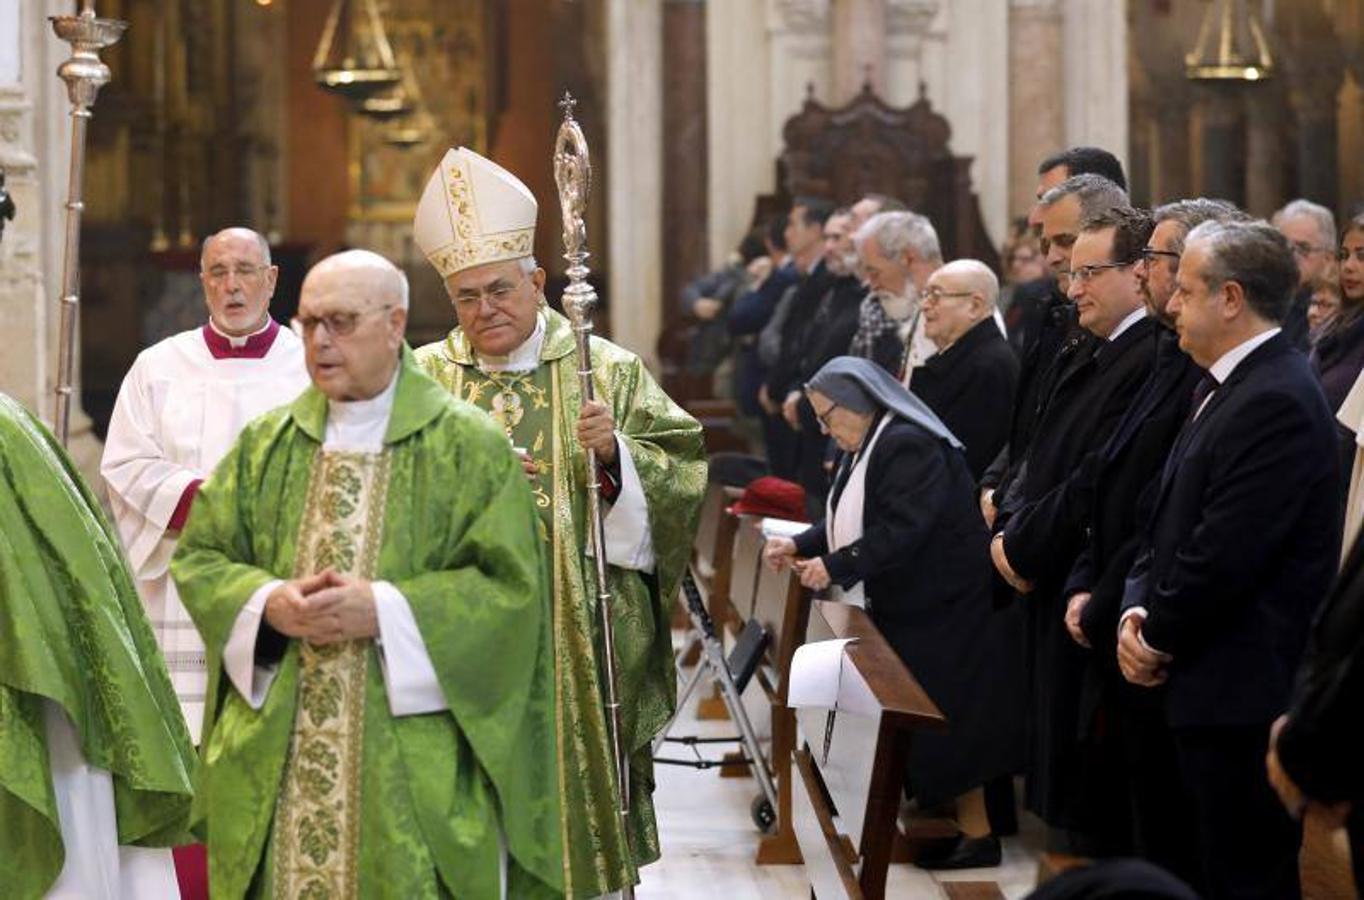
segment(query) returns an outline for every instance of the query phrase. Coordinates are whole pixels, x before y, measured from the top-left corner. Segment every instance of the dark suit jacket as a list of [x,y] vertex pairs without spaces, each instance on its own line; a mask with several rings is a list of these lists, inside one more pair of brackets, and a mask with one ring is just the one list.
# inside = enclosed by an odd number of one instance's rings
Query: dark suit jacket
[[1093,476],[1083,463],[1089,455],[1103,447],[1151,371],[1154,362],[1156,322],[1148,316],[1135,323],[1114,340],[1099,345],[1094,354],[1076,358],[1058,378],[1029,450],[1021,488],[1021,506],[1000,508],[1006,554],[1017,574],[1039,584],[1039,590],[1059,591],[1083,544],[1085,525],[1092,500]]
[[1173,655],[1166,687],[1166,717],[1171,726],[1264,724],[1285,709],[1313,614],[1334,576],[1340,543],[1334,423],[1320,387],[1304,358],[1280,334],[1255,349],[1213,393],[1200,413],[1181,432],[1163,470],[1154,510],[1125,590],[1124,609],[1141,606],[1149,612],[1142,631],[1149,645]]
[[1159,477],[1178,432],[1189,415],[1193,389],[1204,373],[1178,346],[1178,334],[1163,326],[1157,328],[1155,367],[1101,451],[1086,464],[1094,477],[1086,523],[1086,544],[1072,569],[1063,594],[1067,596],[1083,590],[1093,593],[1080,623],[1093,648],[1093,657],[1116,674],[1116,631],[1126,575],[1134,561],[1144,519],[1142,500],[1145,493],[1145,515],[1149,515]]
[[788,392],[800,388],[801,365],[809,330],[827,293],[836,281],[821,259],[812,270],[799,281],[789,312],[782,326],[780,356],[768,373],[766,381],[769,397],[779,405]]
[[988,465],[996,458],[1007,439],[1011,410],[1019,372],[1019,361],[992,318],[987,317],[969,330],[952,346],[928,359],[913,375],[910,389],[929,406],[964,445],[967,462],[973,478],[979,479]]
[[1052,384],[1060,369],[1058,358],[1063,355],[1063,348],[1090,344],[1094,338],[1076,324],[1074,307],[1053,283],[1050,297],[1040,317],[1040,324],[1023,351],[1018,382],[1009,429],[1008,443],[989,467],[981,481],[982,486],[994,488],[1003,493],[1025,456]]

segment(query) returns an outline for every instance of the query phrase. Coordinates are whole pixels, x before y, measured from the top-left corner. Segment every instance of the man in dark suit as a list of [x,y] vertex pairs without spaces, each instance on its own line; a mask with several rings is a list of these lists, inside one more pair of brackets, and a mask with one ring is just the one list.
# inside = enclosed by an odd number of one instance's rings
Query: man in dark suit
[[1101,450],[1087,458],[1075,483],[1087,540],[1066,581],[1066,627],[1077,644],[1089,649],[1080,701],[1080,732],[1084,747],[1116,746],[1124,764],[1116,776],[1125,784],[1131,824],[1130,849],[1195,883],[1200,881],[1186,799],[1180,787],[1172,740],[1160,709],[1161,693],[1129,685],[1119,674],[1115,655],[1118,618],[1125,579],[1138,549],[1139,524],[1149,512],[1151,483],[1157,480],[1177,434],[1188,415],[1192,393],[1203,372],[1181,349],[1167,308],[1186,234],[1203,221],[1245,219],[1245,215],[1225,201],[1197,198],[1164,205],[1153,212],[1154,228],[1135,270],[1146,308],[1157,327],[1154,369]]
[[1006,442],[1010,411],[1020,363],[992,318],[999,292],[998,278],[983,262],[963,258],[942,266],[930,277],[921,302],[925,334],[939,350],[914,372],[912,389],[939,417],[964,445],[967,462],[973,478],[978,479]]
[[1153,512],[1126,586],[1116,655],[1125,679],[1144,688],[1165,685],[1164,707],[1190,806],[1207,897],[1291,899],[1299,895],[1297,857],[1301,829],[1282,809],[1262,774],[1271,722],[1286,706],[1313,612],[1330,584],[1337,563],[1340,534],[1334,422],[1307,361],[1282,336],[1280,326],[1298,277],[1289,243],[1264,222],[1205,222],[1189,233],[1168,310],[1175,318],[1181,348],[1207,373],[1161,474]]
[[[1148,214],[1122,206],[1097,212],[1085,220],[1072,246],[1068,279],[1069,296],[1076,304],[1079,324],[1098,342],[1094,352],[1076,351],[1059,374],[1026,457],[1025,470],[1001,508],[991,555],[1001,576],[1022,595],[1028,626],[1028,654],[1032,686],[1027,796],[1029,807],[1051,826],[1067,833],[1058,845],[1089,855],[1122,852],[1126,818],[1109,762],[1082,751],[1078,738],[1080,685],[1086,655],[1069,637],[1063,623],[1065,579],[1083,543],[1087,490],[1083,462],[1105,443],[1153,366],[1155,323],[1147,316],[1135,270],[1153,226]],[[1051,228],[1056,206],[1075,197],[1064,193],[1069,181],[1044,197],[1043,228]]]
[[[1037,202],[1029,216],[1029,224],[1041,234],[1043,251],[1056,279],[1052,296],[1044,302],[1035,335],[1023,349],[1020,372],[1007,443],[981,479],[981,508],[988,524],[993,524],[996,511],[995,493],[999,490],[1001,499],[1023,461],[1059,366],[1056,358],[1087,342],[1087,333],[1076,324],[1074,310],[1066,295],[1069,254],[1081,217],[1127,201],[1123,171],[1115,156],[1099,148],[1078,146],[1046,158],[1039,167]],[[1091,184],[1080,197],[1081,209],[1071,222],[1056,209],[1051,216],[1062,229],[1053,228],[1051,239],[1042,225],[1043,198],[1048,192],[1075,176],[1096,174],[1105,181]]]

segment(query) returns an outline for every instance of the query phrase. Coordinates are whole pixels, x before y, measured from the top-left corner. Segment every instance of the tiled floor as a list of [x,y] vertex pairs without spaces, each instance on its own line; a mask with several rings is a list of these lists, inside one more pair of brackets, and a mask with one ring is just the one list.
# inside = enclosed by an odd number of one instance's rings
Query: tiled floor
[[[663,858],[643,871],[643,882],[636,895],[642,900],[766,900],[780,898],[806,900],[810,892],[801,866],[757,866],[753,862],[759,835],[749,816],[749,803],[759,790],[753,779],[720,779],[717,769],[703,771],[671,766],[656,766],[658,786],[655,796]],[[945,898],[941,880],[995,881],[1010,900],[1025,896],[1034,884],[1041,841],[1040,824],[1027,818],[1021,836],[1005,840],[1005,861],[1000,868],[957,872],[936,876],[906,864],[891,865],[886,896],[894,898]],[[726,735],[734,732],[731,722],[699,722],[690,708],[679,720],[672,734]],[[724,748],[712,747],[703,751],[710,758],[719,757]],[[667,755],[680,755],[677,749],[669,749]]]

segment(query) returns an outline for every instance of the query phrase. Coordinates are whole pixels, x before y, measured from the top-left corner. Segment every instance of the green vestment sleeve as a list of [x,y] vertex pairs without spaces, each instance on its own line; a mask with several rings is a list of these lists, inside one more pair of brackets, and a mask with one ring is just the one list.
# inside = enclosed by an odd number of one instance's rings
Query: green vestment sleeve
[[163,662],[112,529],[94,497],[52,436],[21,406],[0,393],[0,595],[0,857],[3,861],[7,896],[41,897],[62,869],[64,854],[48,760],[42,703],[46,699],[59,705],[73,722],[85,761],[112,774],[120,845],[163,846],[186,843],[194,753]]

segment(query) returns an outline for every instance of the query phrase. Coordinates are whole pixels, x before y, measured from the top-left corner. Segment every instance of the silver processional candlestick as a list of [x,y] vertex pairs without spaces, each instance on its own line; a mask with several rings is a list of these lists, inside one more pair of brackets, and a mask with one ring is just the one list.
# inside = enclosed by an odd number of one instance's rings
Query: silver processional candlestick
[[127,26],[125,21],[97,18],[93,0],[82,0],[81,11],[76,15],[54,16],[49,18],[57,37],[71,45],[73,55],[58,68],[57,74],[66,83],[71,106],[72,132],[62,282],[58,369],[54,423],[57,438],[64,447],[68,442],[69,424],[79,304],[79,259],[86,135],[92,107],[100,88],[111,79],[110,69],[98,58],[101,50],[118,42]]
[[[559,104],[565,114],[555,141],[554,170],[563,221],[562,231],[569,282],[561,300],[571,322],[576,340],[580,392],[584,404],[594,400],[590,338],[593,328],[592,313],[598,299],[595,290],[588,282],[585,212],[591,185],[591,168],[587,141],[573,114],[576,102],[567,91]],[[587,502],[602,638],[602,665],[606,690],[606,710],[618,790],[618,814],[628,856],[631,852],[628,825],[630,798],[629,759],[623,743],[618,676],[613,628],[612,599],[607,580],[604,526],[595,451],[586,447]],[[634,898],[633,885],[622,885],[622,898]]]

